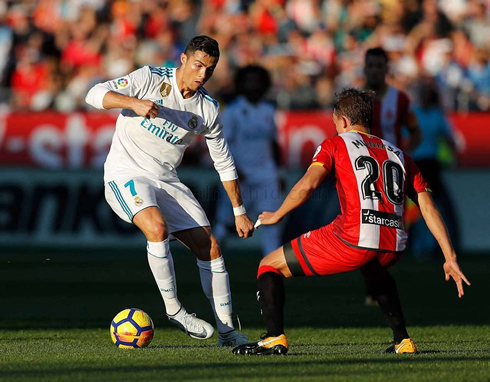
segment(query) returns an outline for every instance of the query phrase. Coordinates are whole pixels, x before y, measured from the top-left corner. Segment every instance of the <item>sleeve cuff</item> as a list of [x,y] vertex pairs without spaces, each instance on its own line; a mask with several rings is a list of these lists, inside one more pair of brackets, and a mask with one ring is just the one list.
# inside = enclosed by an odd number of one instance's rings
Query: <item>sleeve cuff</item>
[[230,181],[238,179],[238,175],[236,169],[232,169],[234,170],[228,170],[223,172],[219,172],[220,179],[222,182],[225,181]]
[[96,85],[91,89],[87,95],[86,100],[87,103],[100,110],[106,110],[103,106],[103,100],[105,96],[110,90],[102,86],[98,86]]

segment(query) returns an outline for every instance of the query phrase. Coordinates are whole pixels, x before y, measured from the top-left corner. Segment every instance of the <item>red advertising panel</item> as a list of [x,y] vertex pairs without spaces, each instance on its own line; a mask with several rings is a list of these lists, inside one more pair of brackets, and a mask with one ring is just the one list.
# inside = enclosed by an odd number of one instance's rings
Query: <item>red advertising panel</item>
[[[19,113],[6,114],[0,117],[0,166],[22,166],[57,169],[101,168],[104,162],[112,139],[117,113],[102,112],[61,114],[53,112],[37,113]],[[333,136],[335,131],[330,112],[322,111],[310,111],[308,112],[278,112],[277,117],[280,143],[282,147],[285,162],[290,168],[307,167],[317,146],[325,139]],[[490,143],[490,113],[479,113],[459,114],[453,113],[450,117],[456,132],[460,149],[458,156],[460,165],[467,167],[490,167],[490,157],[487,147]]]
[[279,131],[279,136],[283,157],[284,163],[293,168],[308,166],[311,162],[312,157],[315,150],[321,143],[325,139],[332,137],[336,134],[335,128],[330,113],[322,111],[311,112],[284,112],[278,113],[277,123]]
[[112,139],[117,114],[109,113],[78,113],[64,114],[53,112],[43,113],[10,113],[0,117],[0,164],[4,166],[28,166],[57,169],[96,168],[100,168],[104,162]]

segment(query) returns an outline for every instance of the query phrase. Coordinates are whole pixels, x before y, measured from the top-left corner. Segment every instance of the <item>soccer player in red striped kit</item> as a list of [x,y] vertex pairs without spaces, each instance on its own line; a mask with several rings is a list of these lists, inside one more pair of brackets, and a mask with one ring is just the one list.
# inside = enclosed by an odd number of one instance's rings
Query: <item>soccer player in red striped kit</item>
[[260,341],[236,347],[233,352],[237,354],[286,354],[289,347],[283,324],[283,310],[285,299],[283,278],[302,276],[324,276],[360,269],[381,310],[393,332],[393,344],[386,351],[400,354],[417,352],[416,346],[408,334],[395,281],[387,269],[401,259],[408,235],[404,230],[402,217],[406,195],[418,205],[429,228],[440,245],[445,257],[444,269],[446,282],[452,277],[456,283],[459,297],[463,296],[463,281],[470,285],[460,268],[444,223],[432,199],[429,187],[411,158],[396,146],[387,141],[370,134],[373,92],[368,90],[346,89],[338,96],[333,111],[333,120],[339,135],[325,141],[318,147],[308,171],[292,189],[279,209],[274,212],[262,212],[256,225],[271,225],[280,221],[290,212],[305,202],[330,172],[335,177],[342,213],[330,224],[302,235],[272,252],[261,261],[258,272],[259,300],[268,332]]
[[[389,58],[385,51],[381,48],[373,48],[366,51],[365,58],[365,66],[364,71],[366,79],[366,88],[375,92],[375,97],[373,101],[373,115],[371,129],[371,133],[383,139],[395,144],[397,147],[402,148],[405,153],[410,154],[422,142],[422,134],[416,117],[412,109],[410,101],[406,93],[394,87],[387,84],[386,79],[389,69]],[[402,138],[402,127],[406,128],[409,136],[405,142]]]

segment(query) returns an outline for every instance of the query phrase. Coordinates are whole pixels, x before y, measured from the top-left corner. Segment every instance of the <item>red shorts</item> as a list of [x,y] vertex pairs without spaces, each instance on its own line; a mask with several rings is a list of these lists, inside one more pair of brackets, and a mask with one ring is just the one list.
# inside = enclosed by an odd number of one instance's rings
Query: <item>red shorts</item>
[[284,245],[284,252],[287,264],[293,276],[322,276],[336,274],[355,270],[360,268],[374,260],[379,264],[375,267],[369,267],[370,270],[380,271],[386,269],[400,260],[404,252],[381,252],[373,250],[357,248],[347,244],[336,236],[333,232],[333,223],[318,229],[304,234]]

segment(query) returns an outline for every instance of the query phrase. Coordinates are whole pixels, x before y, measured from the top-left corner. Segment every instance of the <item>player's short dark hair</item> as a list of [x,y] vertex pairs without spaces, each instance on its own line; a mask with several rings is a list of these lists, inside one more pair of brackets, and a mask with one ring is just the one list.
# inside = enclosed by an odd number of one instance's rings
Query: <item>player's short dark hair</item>
[[241,68],[236,72],[235,77],[235,89],[237,94],[242,95],[244,94],[244,89],[245,81],[248,75],[253,74],[257,74],[259,79],[259,83],[261,86],[263,95],[267,93],[271,86],[271,77],[269,73],[266,69],[261,66],[257,65],[248,65]]
[[219,46],[218,42],[214,39],[208,36],[202,35],[194,37],[190,40],[185,49],[184,53],[187,55],[192,55],[197,51],[201,51],[206,53],[211,56],[219,59],[220,53]]
[[375,47],[377,48],[372,48],[367,50],[365,56],[365,62],[367,62],[368,57],[373,56],[383,57],[384,58],[386,63],[390,62],[389,61],[389,58],[385,50],[379,47]]
[[373,108],[372,103],[375,96],[375,92],[371,90],[361,90],[353,88],[349,88],[343,90],[340,94],[336,94],[336,100],[333,106],[333,112],[338,116],[344,116],[348,118],[352,125],[360,125],[369,128],[371,127],[372,119],[372,114]]

